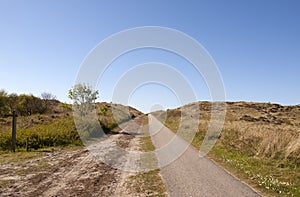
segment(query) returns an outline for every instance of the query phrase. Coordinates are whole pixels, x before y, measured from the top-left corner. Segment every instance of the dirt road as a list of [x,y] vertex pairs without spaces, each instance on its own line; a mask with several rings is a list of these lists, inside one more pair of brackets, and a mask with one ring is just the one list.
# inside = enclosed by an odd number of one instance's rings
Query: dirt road
[[120,172],[100,162],[91,156],[87,150],[82,148],[78,148],[75,150],[61,150],[50,153],[45,153],[41,155],[36,159],[29,160],[24,163],[1,163],[1,179],[13,180],[13,182],[5,187],[2,187],[0,191],[0,196],[100,196],[100,194],[104,194],[104,196],[110,196],[114,191],[113,189],[117,184]]
[[[51,151],[41,152],[41,151],[25,153],[20,152],[15,154],[9,153],[0,155],[0,196],[11,196],[15,197],[34,196],[43,196],[47,197],[54,196],[108,196],[145,196],[142,190],[140,194],[126,187],[127,178],[133,174],[112,167],[102,162],[94,156],[88,148],[80,147],[71,148],[69,147]],[[109,136],[110,145],[117,144],[125,150],[133,150],[139,148],[139,138],[120,132]],[[129,121],[127,128],[131,131],[135,131],[139,128],[134,128],[130,127],[131,123]],[[98,152],[108,152],[103,150],[103,147],[99,147]]]
[[[248,196],[260,196],[254,190],[231,175],[207,158],[200,158],[197,150],[187,144],[187,142],[176,136],[174,133],[164,126],[153,116],[149,115],[149,128],[154,146],[158,149],[162,149],[157,154],[159,166],[163,166],[161,169],[161,174],[164,180],[168,194],[172,197],[175,196]],[[177,152],[184,152],[178,159],[166,166],[164,165],[174,157],[178,156]],[[186,152],[180,151],[187,147]]]

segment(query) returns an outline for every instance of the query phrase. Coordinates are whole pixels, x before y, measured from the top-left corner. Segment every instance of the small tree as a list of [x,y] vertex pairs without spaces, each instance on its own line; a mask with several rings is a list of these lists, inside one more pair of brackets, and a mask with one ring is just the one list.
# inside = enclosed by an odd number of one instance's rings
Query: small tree
[[73,100],[74,116],[75,123],[77,128],[77,130],[81,138],[81,139],[85,140],[90,138],[93,137],[98,137],[102,135],[101,132],[101,127],[98,121],[93,115],[94,104],[96,99],[98,98],[98,90],[94,91],[91,87],[86,84],[77,84],[70,90],[69,91],[69,98]]
[[85,115],[90,111],[92,110],[92,104],[94,104],[96,99],[98,98],[98,94],[99,94],[98,90],[94,91],[89,85],[85,84],[77,84],[69,90],[69,94],[68,97],[73,100],[74,105],[75,105],[80,113],[81,116]]

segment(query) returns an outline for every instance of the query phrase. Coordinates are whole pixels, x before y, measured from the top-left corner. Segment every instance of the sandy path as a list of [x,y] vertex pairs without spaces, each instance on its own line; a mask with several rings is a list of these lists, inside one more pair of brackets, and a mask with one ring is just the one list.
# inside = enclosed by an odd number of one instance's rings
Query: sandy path
[[[111,196],[117,183],[120,172],[100,162],[90,155],[86,148],[73,151],[62,151],[58,153],[51,153],[47,156],[37,160],[48,165],[36,171],[30,170],[36,166],[37,161],[34,160],[29,163],[25,164],[30,173],[23,172],[26,175],[19,176],[18,180],[14,183],[5,188],[1,188],[0,195],[3,196],[75,196]],[[10,173],[12,174],[4,174],[8,177],[13,176],[19,169],[24,170],[24,165],[19,166],[15,165],[15,170]],[[6,164],[1,164],[0,168],[2,168]]]
[[140,127],[132,122],[128,122],[125,130],[118,134],[110,135],[104,146],[95,146],[96,149],[82,148],[78,148],[74,150],[62,150],[44,154],[39,158],[30,160],[25,163],[0,163],[0,180],[10,180],[14,179],[14,182],[5,186],[0,186],[0,196],[13,196],[17,197],[30,196],[85,196],[89,197],[94,196],[134,196],[131,190],[127,188],[125,183],[128,176],[133,174],[113,167],[102,162],[95,156],[94,151],[105,157],[111,158],[113,162],[120,160],[120,164],[126,164],[125,160],[127,159],[126,155],[119,153],[114,156],[114,152],[109,152],[107,149],[121,141],[124,150],[135,150],[139,148],[139,139],[127,134],[132,132],[137,133]]
[[[150,133],[153,134],[152,139],[154,146],[158,149],[166,146],[171,139],[174,139],[173,143],[174,147],[171,146],[168,150],[162,151],[157,154],[159,165],[163,165],[170,156],[176,156],[176,152],[180,152],[178,148],[188,146],[185,152],[175,161],[161,169],[161,174],[166,185],[167,191],[170,196],[259,196],[256,192],[236,178],[234,177],[207,158],[200,158],[198,155],[198,151],[192,147],[187,145],[187,142],[178,137],[175,137],[174,133],[164,126],[153,116],[149,115],[149,123]],[[156,128],[162,128],[158,131]]]

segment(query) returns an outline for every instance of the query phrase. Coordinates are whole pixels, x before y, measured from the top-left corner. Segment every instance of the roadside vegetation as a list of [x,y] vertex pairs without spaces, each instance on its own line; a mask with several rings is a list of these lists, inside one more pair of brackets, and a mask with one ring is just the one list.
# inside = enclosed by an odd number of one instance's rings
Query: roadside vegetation
[[[208,156],[237,176],[265,195],[276,196],[300,196],[300,112],[300,106],[281,106],[277,104],[236,102],[237,103],[227,103],[227,111],[225,123],[220,137]],[[196,113],[195,107],[199,107],[201,111],[198,130],[195,137],[192,142],[193,147],[200,148],[208,127],[211,113],[211,103],[207,102],[201,102],[183,106],[190,109],[189,118],[182,118],[187,116],[181,113],[180,108],[163,112],[157,112],[153,114],[172,130],[176,132],[179,126],[181,120],[181,125],[188,133],[189,125],[196,124],[197,121],[192,118],[194,113]]]
[[[16,110],[18,116],[17,119],[17,130],[16,145],[17,151],[25,151],[26,141],[28,141],[28,150],[35,150],[48,147],[63,146],[82,146],[82,143],[75,126],[72,108],[71,104],[62,103],[54,98],[57,98],[50,93],[42,93],[41,98],[30,95],[23,94],[19,95],[15,94],[9,94],[5,91],[1,89],[0,94],[0,150],[6,151],[11,149],[11,131],[12,119],[11,115],[13,110]],[[96,112],[98,120],[96,123],[100,122],[100,124],[105,133],[109,134],[120,129],[118,127],[119,122],[123,122],[127,121],[132,117],[136,117],[142,113],[129,106],[129,115],[126,113],[127,107],[121,105],[108,103],[96,103],[93,105]],[[86,124],[83,130],[90,135],[93,136],[93,132],[99,132],[92,129],[90,124]],[[89,102],[93,102],[96,97],[94,96]],[[90,96],[87,94],[86,98]]]
[[11,146],[11,131],[12,119],[11,115],[14,109],[17,113],[17,132],[16,145],[18,151],[25,150],[27,140],[29,150],[38,149],[46,147],[56,146],[77,145],[81,145],[75,126],[72,120],[72,116],[71,105],[65,104],[55,100],[55,96],[50,93],[42,93],[41,98],[30,95],[23,94],[19,95],[13,93],[9,94],[3,90],[0,93],[0,150],[10,150]]
[[[161,177],[159,174],[160,170],[159,169],[155,169],[147,172],[144,172],[129,176],[126,182],[126,186],[132,190],[137,194],[141,194],[143,196],[152,196],[163,197],[167,196],[165,187]],[[152,143],[150,135],[149,137],[148,120],[148,116],[144,116],[143,130],[142,132],[145,136],[140,138],[140,151],[147,152],[154,151],[155,149],[154,145]],[[151,163],[156,162],[157,164],[156,158],[151,158],[150,164]],[[143,159],[148,159],[146,158],[140,158]]]

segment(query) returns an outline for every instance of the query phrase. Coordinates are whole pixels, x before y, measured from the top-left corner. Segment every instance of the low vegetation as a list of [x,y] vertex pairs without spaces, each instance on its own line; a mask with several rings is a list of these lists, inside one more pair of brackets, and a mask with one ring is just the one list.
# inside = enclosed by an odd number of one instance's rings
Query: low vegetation
[[[49,93],[43,93],[41,99],[32,95],[21,94],[23,95],[9,94],[2,90],[0,93],[0,151],[11,150],[11,133],[12,117],[9,116],[14,108],[16,109],[18,117],[17,118],[17,135],[16,142],[17,150],[20,151],[25,150],[27,140],[28,144],[28,150],[34,150],[48,147],[59,146],[81,146],[82,144],[80,137],[78,134],[73,118],[72,105],[60,102],[55,100],[55,96]],[[106,103],[96,103],[94,106],[96,110],[98,120],[96,124],[101,126],[105,133],[109,133],[118,130],[118,123],[126,121],[141,114],[141,112],[129,107],[129,112],[127,113],[128,108],[121,105]],[[96,127],[90,128],[91,124],[87,124],[84,129],[90,136],[99,131],[94,131]],[[14,98],[14,102],[12,102],[11,98]]]
[[158,170],[153,170],[148,172],[142,173],[135,175],[129,177],[127,183],[127,187],[129,187],[135,191],[135,193],[140,194],[144,194],[144,196],[152,196],[163,197],[167,196],[165,193],[164,183],[163,183],[161,178],[159,175],[159,170],[157,169]]
[[105,132],[115,131],[119,130],[118,124],[119,125],[136,117],[142,114],[142,113],[135,109],[134,108],[125,106],[118,104],[107,103],[103,102],[103,103],[95,103],[97,115],[102,127],[103,128]]
[[[209,154],[209,156],[239,177],[243,179],[257,189],[267,195],[276,196],[288,195],[289,196],[300,196],[300,155],[300,106],[282,106],[277,104],[261,103],[249,103],[243,102],[227,103],[227,104],[227,112],[224,127],[216,144]],[[195,108],[199,106],[200,111],[199,128],[192,143],[195,147],[199,148],[205,136],[209,123],[211,112],[211,103],[207,102],[198,102],[183,107],[190,108],[189,118],[182,118],[187,116],[181,113],[181,108],[166,111],[168,112],[157,112],[153,114],[172,130],[176,132],[179,126],[181,120],[182,127],[188,131],[191,124],[197,124],[197,120],[192,118],[197,111]]]
[[42,93],[42,98],[37,97],[30,94],[29,95],[25,94],[22,94],[18,95],[14,93],[9,94],[5,91],[4,90],[0,90],[0,116],[2,117],[6,117],[12,114],[13,110],[15,110],[19,115],[23,116],[27,116],[35,114],[40,114],[51,113],[53,108],[52,109],[53,104],[57,103],[57,102],[54,98],[56,97],[49,93]]
[[[154,196],[163,197],[167,196],[165,192],[166,190],[164,186],[164,184],[160,175],[159,174],[160,170],[159,169],[155,169],[149,171],[136,174],[129,177],[126,183],[126,187],[133,189],[135,193],[139,194],[143,194],[145,196]],[[141,138],[140,139],[140,151],[147,152],[153,151],[156,149],[155,148],[152,143],[151,138],[149,135],[148,124],[148,119],[145,115],[143,131],[141,132],[146,136]],[[154,158],[150,158],[153,160],[149,162],[151,162],[155,161],[156,163],[156,157]]]
[[[0,123],[0,150],[9,150],[11,147],[11,133],[12,117],[9,116],[14,108],[16,109],[17,115],[17,135],[16,142],[17,150],[25,150],[26,144],[29,150],[37,149],[47,147],[56,146],[77,145],[81,145],[81,142],[77,133],[72,117],[71,105],[65,104],[55,100],[48,100],[56,97],[49,93],[43,93],[43,98],[39,98],[32,95],[26,95],[24,94],[20,95],[3,93],[6,91],[2,91],[2,97]],[[11,101],[12,97],[14,98],[14,102]]]
[[[16,142],[16,146],[20,149],[25,149],[26,145],[26,140],[28,140],[28,147],[31,149],[37,149],[47,147],[55,146],[78,145],[82,144],[76,130],[73,120],[69,118],[70,119],[61,119],[48,124],[36,124],[26,129],[19,129],[17,135]],[[11,140],[11,132],[0,132],[0,138],[1,142],[0,146],[2,150],[6,150],[10,148]]]

